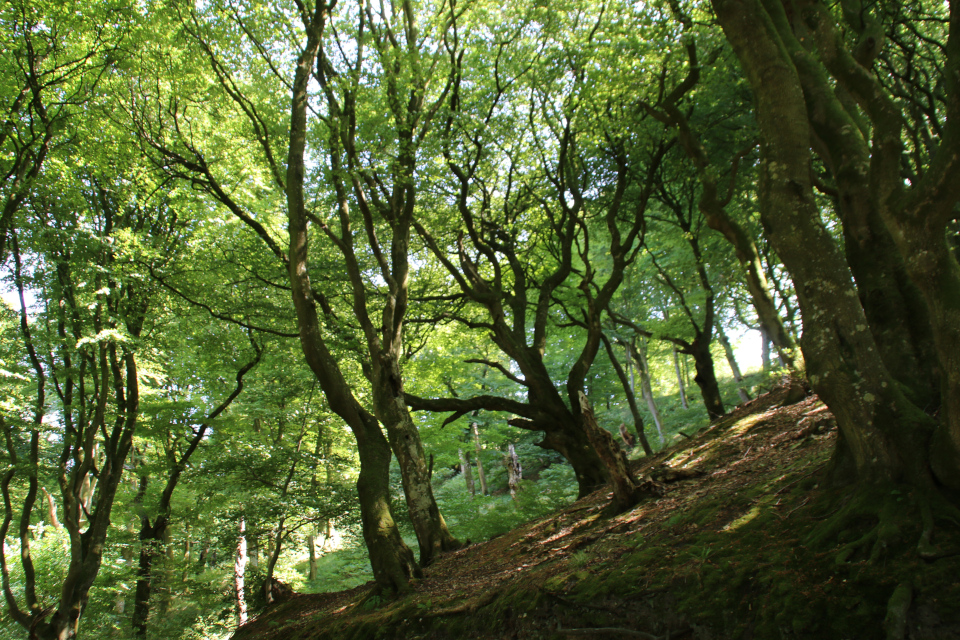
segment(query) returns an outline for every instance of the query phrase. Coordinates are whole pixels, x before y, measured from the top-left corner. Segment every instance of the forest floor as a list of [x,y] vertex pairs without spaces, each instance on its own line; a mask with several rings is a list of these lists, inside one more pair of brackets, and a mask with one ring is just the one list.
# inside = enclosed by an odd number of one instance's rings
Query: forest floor
[[[680,443],[632,464],[638,478],[651,476],[662,484],[665,495],[648,499],[627,513],[609,516],[610,490],[598,491],[549,516],[532,521],[504,535],[445,555],[426,570],[411,594],[391,601],[367,596],[374,583],[337,593],[293,596],[273,606],[237,631],[233,640],[410,639],[482,638],[487,639],[635,638],[679,640],[797,638],[960,640],[960,532],[956,525],[935,528],[933,543],[939,551],[935,560],[924,560],[915,552],[921,526],[902,525],[878,553],[851,545],[878,523],[866,517],[824,543],[807,543],[850,498],[845,492],[825,488],[822,479],[837,437],[833,417],[815,395],[787,405],[787,389],[779,388],[748,403]],[[908,512],[915,499],[908,490],[890,490]]]

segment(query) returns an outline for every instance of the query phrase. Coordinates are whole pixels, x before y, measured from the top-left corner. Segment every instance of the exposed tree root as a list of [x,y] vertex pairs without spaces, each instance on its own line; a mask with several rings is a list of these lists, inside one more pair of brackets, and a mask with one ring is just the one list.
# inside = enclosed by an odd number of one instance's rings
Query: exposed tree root
[[907,539],[915,532],[919,534],[916,551],[920,558],[931,560],[947,555],[932,542],[936,520],[960,526],[960,510],[934,489],[926,491],[915,488],[893,485],[886,485],[861,489],[843,506],[809,536],[807,542],[810,546],[822,547],[866,522],[874,523],[859,538],[841,545],[837,551],[836,562],[842,565],[862,551],[869,562],[875,562],[896,548],[905,546]]
[[502,591],[502,589],[496,588],[488,591],[480,596],[457,605],[424,613],[421,617],[426,617],[433,618],[447,616],[467,614],[473,614],[478,610],[492,603]]
[[902,583],[897,586],[888,602],[887,611],[883,626],[886,634],[886,640],[903,640],[905,635],[908,612],[912,603],[913,595],[912,584]]

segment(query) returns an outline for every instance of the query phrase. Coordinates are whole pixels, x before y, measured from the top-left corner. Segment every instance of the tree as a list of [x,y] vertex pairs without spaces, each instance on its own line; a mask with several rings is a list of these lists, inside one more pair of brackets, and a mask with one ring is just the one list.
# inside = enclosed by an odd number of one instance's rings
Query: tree
[[149,511],[142,508],[150,477],[146,474],[141,475],[135,503],[141,506],[139,540],[141,545],[139,559],[132,625],[138,637],[146,636],[148,619],[150,611],[150,599],[154,581],[154,559],[166,537],[171,518],[173,494],[192,456],[204,440],[215,419],[226,410],[243,391],[245,375],[258,364],[263,354],[260,346],[251,338],[255,357],[240,367],[235,376],[236,384],[230,394],[202,419],[197,427],[189,426],[189,437],[167,431],[164,443],[164,456],[168,465],[162,491],[152,512],[156,515],[151,523]]
[[[756,146],[752,142],[734,155],[730,164],[729,184],[724,195],[720,194],[719,172],[706,147],[699,139],[690,122],[690,117],[681,110],[680,103],[700,83],[701,65],[698,57],[696,41],[691,36],[685,45],[689,63],[686,77],[668,92],[662,82],[657,105],[643,103],[647,112],[668,126],[676,129],[680,143],[688,159],[695,169],[700,183],[699,210],[710,227],[721,234],[731,245],[742,268],[751,298],[761,329],[772,341],[786,366],[793,368],[795,343],[784,326],[766,278],[761,257],[755,241],[746,226],[737,221],[727,209],[734,195],[740,161]],[[675,16],[689,36],[693,21],[674,3],[671,7]],[[713,66],[719,66],[714,55]],[[697,109],[697,116],[703,117]]]
[[[670,141],[649,132],[643,119],[631,115],[621,86],[592,101],[592,83],[613,81],[591,75],[608,51],[588,52],[588,42],[610,38],[621,26],[606,15],[585,7],[573,12],[568,31],[551,32],[559,26],[535,12],[525,19],[534,31],[544,19],[542,44],[525,42],[509,31],[497,35],[494,61],[458,60],[442,151],[448,173],[446,189],[457,204],[455,220],[419,223],[416,230],[456,282],[460,297],[471,304],[470,312],[454,316],[465,326],[488,332],[510,364],[483,361],[526,390],[526,402],[488,395],[464,399],[407,398],[414,409],[454,412],[448,422],[478,408],[512,412],[511,424],[545,434],[540,446],[560,452],[573,466],[583,496],[607,480],[607,472],[585,435],[579,396],[602,342],[601,318],[639,250],[645,225],[644,214],[655,185],[657,170]],[[584,341],[577,357],[561,372],[551,373],[545,359],[550,329],[578,326]],[[541,68],[527,68],[525,59],[541,46],[546,64]],[[584,49],[566,48],[580,38]],[[563,396],[554,379],[564,377]],[[610,112],[622,118],[615,127]]]
[[[912,181],[903,177],[905,116],[870,67],[882,42],[876,30],[864,34],[865,20],[873,26],[871,10],[843,5],[843,20],[852,20],[852,33],[863,36],[858,45],[841,38],[833,13],[820,3],[807,3],[791,18],[779,3],[716,1],[712,5],[754,91],[761,139],[761,210],[768,237],[793,277],[805,325],[801,343],[811,384],[836,415],[841,435],[834,466],[835,476],[858,480],[861,499],[838,515],[826,529],[826,535],[842,526],[855,511],[879,508],[863,497],[887,483],[905,482],[922,491],[925,517],[920,552],[926,553],[933,522],[929,505],[943,505],[933,484],[933,475],[950,486],[956,486],[955,423],[955,332],[945,315],[960,288],[957,265],[945,242],[945,223],[954,215],[958,186],[946,179],[957,160],[950,149],[957,132],[960,98],[954,77],[944,84],[944,110],[936,112],[940,143],[921,162],[923,177]],[[910,387],[899,384],[890,372],[854,282],[850,267],[822,222],[813,191],[811,142],[819,112],[808,107],[807,96],[815,88],[831,99],[825,104],[854,125],[848,134],[870,144],[870,163],[851,166],[872,186],[869,198],[892,236],[914,284],[924,293],[942,371],[940,426],[909,399]],[[953,4],[949,9],[949,34],[942,61],[948,69],[960,64],[960,10]],[[859,543],[875,542],[874,551],[886,542],[883,531],[876,530]],[[834,79],[836,90],[814,82],[817,76]],[[802,43],[794,29],[809,30]],[[838,182],[841,199],[847,189]]]
[[[6,552],[0,554],[4,596],[12,618],[38,638],[74,638],[92,586],[101,566],[113,506],[140,418],[141,360],[137,357],[154,312],[151,306],[155,292],[133,265],[137,259],[157,265],[175,256],[180,238],[173,209],[165,199],[141,200],[135,197],[124,178],[80,171],[59,176],[48,192],[35,194],[30,203],[31,213],[40,223],[37,228],[10,234],[14,284],[20,296],[20,334],[35,391],[32,416],[8,416],[3,422],[9,469],[3,477],[4,516],[0,537],[4,539],[15,516],[10,483],[21,476],[28,486],[19,508],[20,561],[25,576],[23,608],[10,584]],[[62,523],[69,536],[70,558],[54,607],[41,608],[31,551],[29,529],[41,480],[51,476],[57,482],[64,514]],[[42,305],[35,319],[29,319],[25,299],[24,240],[34,260],[31,286]],[[53,428],[53,438],[43,438],[44,431]]]
[[[212,9],[204,16],[188,12],[181,23],[214,72],[213,90],[237,110],[253,148],[262,154],[261,174],[276,188],[271,205],[282,197],[287,216],[288,249],[272,233],[262,198],[245,201],[218,174],[202,144],[180,121],[206,125],[202,117],[193,117],[174,98],[157,119],[140,105],[164,98],[147,90],[130,108],[139,133],[157,163],[166,173],[197,185],[254,231],[287,272],[304,354],[332,408],[354,431],[361,454],[361,473],[358,482],[375,573],[386,591],[405,590],[407,578],[420,573],[391,521],[386,473],[391,454],[378,422],[384,423],[401,467],[409,511],[420,545],[421,563],[429,564],[437,552],[454,548],[460,544],[449,533],[432,496],[422,445],[402,398],[403,325],[408,304],[410,219],[416,204],[416,185],[412,178],[418,143],[428,130],[435,107],[428,104],[427,85],[434,80],[433,69],[418,77],[417,18],[409,5],[397,25],[391,15],[374,15],[368,6],[332,24],[334,4],[301,7],[292,23],[281,20],[303,45],[291,82],[268,55],[269,38],[286,37],[267,31],[265,38],[255,18],[228,11],[229,19],[221,20]],[[271,96],[235,79],[246,74],[233,66],[231,55],[218,53],[216,32],[240,32],[265,58],[265,68],[292,93],[289,127],[284,126]],[[312,230],[329,241],[324,259],[345,261],[350,298],[344,310],[329,301],[340,296],[340,288],[324,292],[312,279],[308,238]],[[375,109],[380,104],[392,109],[396,149],[358,147],[358,108]],[[328,342],[345,339],[372,387],[373,412],[359,402]],[[357,22],[357,60],[339,59],[324,49],[324,39],[334,37],[326,46],[335,51],[338,29],[350,29],[351,21]],[[316,127],[308,124],[310,81],[318,81],[326,108]],[[326,225],[306,203],[307,198],[335,203],[339,232]],[[308,153],[327,156],[326,183],[316,183],[305,167]],[[375,54],[391,60],[375,66],[384,77],[366,78],[366,40],[373,37]],[[398,103],[397,82],[407,83],[404,63],[414,70],[414,101]],[[357,247],[352,228],[356,222],[350,206],[359,211],[366,242]],[[360,348],[344,311],[360,326],[366,349]],[[389,260],[381,249],[380,234],[390,235]],[[357,163],[369,154],[388,168]],[[382,300],[378,322],[367,305]],[[432,20],[441,33],[447,21],[442,15]],[[395,49],[397,36],[411,39],[400,49]],[[277,160],[286,153],[286,167]],[[361,134],[369,126],[360,120]],[[386,96],[374,94],[385,86]],[[384,186],[385,175],[393,187]]]

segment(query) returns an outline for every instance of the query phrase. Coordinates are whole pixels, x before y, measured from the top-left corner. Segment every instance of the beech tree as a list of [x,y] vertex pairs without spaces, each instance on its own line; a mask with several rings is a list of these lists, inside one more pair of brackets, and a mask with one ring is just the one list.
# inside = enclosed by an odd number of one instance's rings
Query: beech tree
[[[803,320],[802,348],[810,383],[836,415],[841,435],[835,459],[834,477],[858,480],[861,497],[832,520],[825,537],[859,513],[900,514],[901,510],[880,511],[885,499],[871,500],[875,487],[903,481],[922,492],[923,529],[920,552],[927,553],[935,515],[956,511],[941,500],[933,478],[952,488],[958,487],[958,327],[955,321],[960,270],[947,242],[947,223],[956,217],[960,186],[952,177],[957,172],[956,137],[960,128],[960,96],[956,70],[960,64],[960,9],[955,5],[913,5],[902,13],[887,14],[884,5],[802,3],[789,13],[777,2],[716,0],[712,5],[753,89],[761,141],[760,201],[766,233],[794,279]],[[814,192],[813,154],[822,159],[834,182],[844,234],[854,242],[876,242],[884,256],[863,245],[848,248],[846,259],[823,223]],[[895,315],[878,319],[871,295],[882,289],[884,301],[905,300]],[[929,70],[943,71],[941,88],[929,94],[928,108],[922,108]],[[880,526],[858,543],[881,548],[888,530]],[[939,385],[927,373],[933,360],[920,354],[935,345]],[[939,420],[924,412],[936,408],[923,402],[931,397],[939,399]],[[881,63],[897,72],[889,80],[883,76]],[[916,97],[904,95],[906,86],[918,88]],[[926,304],[910,304],[917,290]]]
[[[22,599],[11,589],[7,550],[0,553],[4,597],[11,617],[37,638],[59,639],[76,637],[81,616],[103,560],[113,507],[140,418],[140,380],[144,358],[137,357],[153,316],[154,289],[133,266],[136,259],[158,264],[174,257],[181,238],[172,206],[162,199],[139,201],[133,197],[122,178],[82,173],[78,176],[60,175],[57,191],[35,193],[30,202],[31,214],[41,224],[36,228],[10,234],[14,283],[20,301],[19,328],[32,394],[32,412],[2,417],[8,469],[0,482],[4,503],[4,518],[0,530],[0,539],[5,539],[14,518],[18,520],[19,559],[25,579]],[[36,583],[36,569],[31,553],[31,520],[42,480],[55,479],[63,511],[62,524],[69,536],[70,562],[52,606],[44,607]],[[40,304],[31,319],[25,296],[28,285]],[[13,481],[25,482],[27,489],[15,507]]]
[[[512,366],[480,360],[525,389],[526,400],[480,395],[468,399],[407,397],[412,408],[453,412],[448,422],[479,408],[513,413],[512,425],[545,433],[540,446],[560,452],[573,465],[582,497],[607,480],[607,472],[585,432],[579,396],[602,343],[601,318],[642,245],[646,207],[655,188],[658,167],[671,141],[654,133],[623,103],[624,95],[615,89],[593,103],[590,93],[596,67],[603,69],[605,50],[592,54],[564,47],[582,37],[584,48],[591,39],[607,40],[620,28],[609,16],[586,7],[573,12],[570,25],[534,11],[523,26],[499,33],[493,61],[458,59],[442,151],[448,174],[450,197],[455,198],[457,218],[439,225],[418,224],[417,231],[457,284],[459,297],[472,303],[468,312],[450,315],[469,328],[486,331]],[[581,326],[585,340],[575,361],[563,372],[565,395],[561,392],[545,360],[551,330],[560,323]],[[525,27],[541,30],[542,42],[516,42]],[[524,62],[529,55],[543,55],[554,62],[541,68],[527,68]],[[604,108],[623,117],[617,128],[605,117]],[[552,30],[559,28],[564,41],[554,40]],[[526,103],[521,110],[513,103],[521,99]],[[466,86],[486,89],[468,93]]]
[[129,23],[121,11],[102,2],[82,11],[78,2],[53,3],[16,0],[5,4],[0,13],[0,172],[3,177],[0,187],[0,260],[6,259],[8,234],[19,226],[16,217],[29,196],[49,155],[69,147],[76,130],[68,124],[94,96],[103,76],[107,73]]
[[[420,437],[403,400],[404,319],[408,309],[411,272],[408,258],[412,216],[417,206],[417,149],[429,131],[449,80],[437,63],[447,59],[447,51],[439,46],[449,22],[447,5],[383,13],[365,5],[343,6],[341,16],[334,14],[335,4],[299,8],[294,22],[281,21],[287,34],[301,42],[301,55],[289,78],[269,53],[278,35],[256,17],[230,10],[223,21],[212,10],[202,15],[186,11],[180,23],[207,60],[215,77],[213,88],[247,125],[244,137],[262,160],[260,175],[275,188],[269,207],[232,189],[202,141],[187,130],[187,123],[203,124],[203,118],[186,113],[189,106],[144,86],[130,107],[140,135],[159,168],[200,188],[254,231],[287,272],[303,351],[333,410],[354,430],[361,455],[360,494],[377,579],[386,590],[404,590],[407,578],[420,574],[390,516],[387,475],[391,449],[399,459],[409,514],[418,538],[421,564],[429,564],[438,552],[458,548],[459,542],[449,533],[434,499]],[[245,75],[217,40],[218,34],[241,34],[262,56],[265,71],[292,94],[289,121],[285,126],[271,97],[237,78]],[[327,242],[326,260],[344,262],[348,301],[340,308],[330,300],[341,297],[342,289],[328,290],[312,278],[308,236]],[[372,408],[360,402],[328,343],[346,334],[371,390]],[[286,249],[268,221],[278,198],[285,202],[288,241]],[[326,158],[320,182],[306,166],[316,157]],[[359,45],[348,54],[337,42],[345,33]],[[170,100],[157,117],[143,105]],[[421,58],[424,39],[437,43],[436,51]],[[330,220],[314,207],[329,205],[333,212]],[[359,326],[365,349],[357,345],[354,322]],[[386,427],[390,449],[381,449],[386,442],[379,423]],[[325,104],[319,112],[309,104],[316,98]],[[312,81],[320,86],[319,96],[312,95]],[[420,19],[428,21],[422,37]],[[379,108],[391,115],[384,121]],[[355,237],[354,226],[364,231]]]

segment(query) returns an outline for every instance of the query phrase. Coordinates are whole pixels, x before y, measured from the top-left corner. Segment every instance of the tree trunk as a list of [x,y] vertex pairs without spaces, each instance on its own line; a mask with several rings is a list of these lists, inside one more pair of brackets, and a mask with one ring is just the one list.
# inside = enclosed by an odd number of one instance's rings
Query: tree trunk
[[183,572],[181,578],[184,582],[188,579],[189,575],[190,564],[192,560],[192,543],[189,526],[187,526],[185,530],[185,537],[183,559]]
[[712,356],[709,349],[710,341],[702,334],[693,343],[691,353],[694,359],[696,374],[694,380],[698,386],[709,417],[712,421],[724,415],[725,411],[718,383],[716,379]]
[[245,534],[245,522],[242,516],[239,523],[239,533],[234,565],[234,592],[238,615],[239,625],[244,625],[247,621],[247,607],[245,595],[245,571],[247,560],[247,550]]
[[518,455],[517,455],[513,444],[509,444],[507,453],[504,462],[508,472],[508,486],[511,497],[516,501],[516,495],[520,488],[520,482],[522,475],[522,469]]
[[[795,38],[782,11],[772,6],[781,35],[797,65],[807,100],[819,106],[834,106],[825,114],[809,111],[813,131],[820,133],[821,155],[833,161],[840,200],[839,208],[853,251],[851,264],[866,317],[889,375],[903,385],[912,404],[930,411],[940,400],[939,420],[930,450],[932,468],[941,482],[955,490],[960,489],[960,294],[960,266],[948,246],[948,225],[956,219],[960,188],[956,176],[960,170],[960,158],[955,151],[960,132],[960,6],[950,4],[949,33],[944,49],[943,79],[937,90],[943,92],[945,108],[934,149],[919,175],[908,178],[902,167],[908,121],[899,101],[873,72],[868,72],[853,51],[837,45],[847,27],[868,41],[876,42],[869,30],[882,28],[867,15],[840,28],[832,14],[816,3],[802,7],[803,31],[813,37],[802,43]],[[851,99],[856,116],[870,120],[870,142],[855,129],[844,137],[846,123],[852,120],[834,95],[841,91]],[[814,46],[818,57],[806,56],[802,45]],[[918,290],[926,304],[916,304]],[[882,37],[873,56],[883,47]]]
[[760,329],[761,337],[761,359],[762,369],[764,372],[768,372],[772,370],[770,354],[770,342],[768,333],[762,328]]
[[687,400],[684,380],[684,376],[682,375],[678,350],[675,346],[672,351],[674,366],[677,379],[681,402],[683,409],[689,409],[689,405]]
[[312,532],[308,537],[307,543],[309,552],[309,561],[308,580],[312,582],[317,579],[317,559],[316,538]]
[[[772,21],[758,0],[713,0],[721,26],[745,70],[757,100],[757,117],[761,134],[761,170],[760,193],[761,217],[770,241],[793,278],[804,323],[801,345],[811,384],[836,417],[844,441],[835,463],[835,479],[847,473],[867,483],[901,480],[923,483],[928,476],[925,450],[931,433],[931,420],[909,403],[886,371],[853,284],[853,279],[830,233],[823,226],[812,190],[809,146],[811,138],[801,86],[790,57],[773,28]],[[783,7],[768,5],[782,19]]]
[[286,182],[288,229],[288,273],[302,348],[307,362],[321,386],[332,410],[347,423],[355,437],[360,458],[360,471],[357,481],[364,537],[375,578],[380,589],[389,593],[410,591],[409,578],[422,575],[412,553],[401,538],[390,507],[389,482],[390,447],[375,417],[369,414],[357,401],[323,338],[308,268],[309,261],[307,219],[304,191],[308,86],[321,44],[320,38],[326,23],[328,7],[318,3],[307,27],[307,41],[298,60],[292,87],[291,114]]
[[173,529],[168,522],[163,533],[164,554],[160,557],[159,570],[154,569],[154,587],[158,594],[158,601],[157,614],[161,619],[166,617],[171,600],[171,588],[173,565],[175,554],[173,542]]
[[62,526],[57,517],[56,503],[55,502],[52,495],[48,492],[45,486],[42,490],[44,494],[47,505],[47,521],[49,525],[58,530],[62,528]]
[[642,493],[635,482],[630,471],[626,457],[612,436],[604,429],[599,426],[585,394],[581,392],[580,397],[581,412],[584,417],[587,436],[598,453],[607,469],[613,485],[614,507],[618,514],[634,506],[642,498]]
[[716,328],[719,340],[724,350],[726,358],[732,373],[738,385],[737,392],[742,403],[748,402],[751,398],[743,385],[743,377],[737,362],[730,342],[722,328],[718,325]]
[[[635,356],[641,379],[641,386],[642,394],[647,404],[648,409],[653,417],[660,442],[662,448],[666,442],[662,426],[663,422],[653,395],[648,361],[646,355],[646,344],[644,343],[639,346],[633,343],[629,344],[629,351]],[[676,351],[673,356],[676,357]]]
[[482,447],[478,431],[478,426],[476,422],[470,424],[476,452],[477,473],[481,488],[482,495],[488,495],[488,490],[484,471],[481,456]]
[[253,570],[258,570],[260,566],[260,545],[259,541],[260,537],[258,532],[257,527],[252,527],[247,536],[248,542],[248,559],[249,565]]
[[148,515],[142,515],[141,520],[141,526],[139,534],[140,550],[133,612],[131,623],[137,637],[145,637],[147,632],[147,622],[150,611],[150,600],[156,578],[154,569],[155,559],[161,552],[160,548],[167,525],[167,519],[162,515],[158,516],[155,523],[151,525]]
[[[821,19],[801,28],[803,41],[797,38],[787,20],[778,20],[774,23],[796,66],[807,107],[816,152],[833,175],[838,195],[835,199],[835,207],[842,223],[845,248],[844,256],[856,283],[860,302],[887,370],[906,388],[912,401],[920,406],[935,406],[939,392],[930,319],[918,288],[911,281],[901,253],[882,219],[882,193],[898,189],[873,184],[879,171],[901,182],[899,165],[886,170],[880,159],[885,152],[880,131],[888,131],[882,122],[873,133],[877,154],[870,149],[870,142],[856,121],[863,115],[858,111],[852,116],[840,96],[849,95],[843,71],[838,74],[839,87],[829,80],[821,61],[835,66],[839,58],[834,42],[838,36],[831,28],[832,16],[821,15]],[[808,49],[818,47],[824,52],[816,61]],[[811,6],[811,16],[819,12],[819,8]],[[794,28],[800,27],[801,21],[795,17]]]
[[[578,484],[578,498],[585,497],[608,481],[602,462],[585,435],[584,428],[573,422],[578,419],[566,411],[567,415],[560,420],[553,422],[549,430],[544,429],[544,436],[538,446],[560,453],[570,464],[574,471]],[[511,420],[510,424],[523,427],[524,423],[518,420]]]
[[377,416],[386,427],[391,447],[398,460],[409,517],[417,537],[420,554],[420,566],[427,566],[433,562],[439,553],[459,549],[462,545],[449,531],[434,497],[428,468],[419,432],[410,415],[401,388],[399,366],[394,356],[382,358],[378,373],[374,374],[374,403],[377,409]]
[[[652,455],[653,451],[645,435],[643,420],[636,402],[636,398],[632,381],[627,375],[617,358],[612,345],[607,336],[603,334],[602,339],[609,359],[621,383],[635,427],[636,437],[641,444],[646,455]],[[631,362],[628,346],[627,351],[627,365],[630,369]]]
[[469,460],[462,448],[458,448],[458,452],[460,461],[460,470],[463,477],[464,478],[467,491],[473,496],[475,496],[476,491]]
[[273,589],[274,585],[274,580],[273,576],[275,568],[281,554],[283,546],[283,541],[285,517],[281,516],[276,529],[276,532],[272,539],[272,550],[268,558],[263,587],[266,605],[273,604],[276,600],[276,596]]

